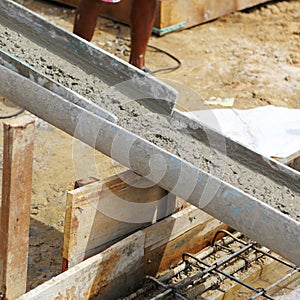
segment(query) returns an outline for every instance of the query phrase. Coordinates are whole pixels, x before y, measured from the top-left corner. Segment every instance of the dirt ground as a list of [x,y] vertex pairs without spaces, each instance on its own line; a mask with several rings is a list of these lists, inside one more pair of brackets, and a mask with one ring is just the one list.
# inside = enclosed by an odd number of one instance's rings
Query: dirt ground
[[[212,97],[234,98],[234,108],[246,109],[269,104],[300,109],[300,1],[275,1],[241,12],[237,12],[207,23],[179,32],[174,32],[162,37],[152,36],[149,43],[171,53],[182,62],[181,68],[172,72],[158,73],[154,75],[179,89],[180,95],[178,104],[186,110],[195,110],[205,108],[204,101]],[[103,177],[107,175],[101,154],[96,154],[98,169],[97,175],[89,173],[88,169],[75,174],[72,157],[72,138],[59,130],[38,119],[36,123],[32,204],[31,216],[28,290],[58,274],[61,269],[61,253],[66,191],[72,189],[75,180],[89,176]],[[129,28],[104,18],[99,18],[95,35],[92,41],[96,45],[127,61],[129,57]],[[51,1],[25,0],[17,1],[66,29],[71,31],[74,14],[74,9]],[[149,49],[147,53],[147,67],[153,70],[176,65],[170,58],[159,52]],[[0,114],[4,115],[18,109],[3,98],[0,105]]]

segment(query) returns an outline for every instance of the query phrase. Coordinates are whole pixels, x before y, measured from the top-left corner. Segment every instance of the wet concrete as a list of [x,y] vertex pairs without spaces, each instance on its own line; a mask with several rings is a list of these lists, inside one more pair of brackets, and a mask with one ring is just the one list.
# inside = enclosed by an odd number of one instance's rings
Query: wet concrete
[[253,161],[243,153],[236,153],[234,146],[231,150],[231,145],[226,145],[226,149],[220,149],[221,151],[210,142],[203,131],[195,138],[194,132],[187,129],[179,129],[170,117],[150,111],[145,106],[138,102],[128,98],[114,88],[105,84],[97,74],[87,72],[79,65],[73,64],[45,48],[38,45],[29,39],[6,27],[0,25],[0,47],[4,50],[30,65],[43,74],[89,99],[100,106],[114,113],[118,118],[118,124],[128,130],[140,136],[191,163],[206,172],[213,174],[228,183],[281,211],[296,220],[300,221],[300,199],[299,186],[291,186],[284,177],[280,180],[274,180],[275,176],[271,174],[265,174],[263,169],[258,163]]

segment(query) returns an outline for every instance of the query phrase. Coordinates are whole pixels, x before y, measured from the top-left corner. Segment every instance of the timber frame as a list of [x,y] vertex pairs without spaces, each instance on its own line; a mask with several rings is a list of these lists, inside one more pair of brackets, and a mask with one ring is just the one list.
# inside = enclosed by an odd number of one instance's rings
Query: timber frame
[[[176,198],[156,185],[149,185],[145,188],[136,187],[138,182],[144,186],[147,181],[129,170],[102,181],[87,180],[88,185],[76,184],[80,187],[68,193],[65,221],[63,253],[63,273],[53,278],[18,298],[19,300],[40,299],[76,299],[80,300],[93,298],[100,299],[116,299],[129,294],[141,285],[146,275],[151,275],[155,276],[180,261],[183,252],[196,253],[211,243],[216,232],[221,229],[229,229],[229,227],[200,210]],[[144,203],[152,202],[156,204],[155,217],[152,222],[140,223],[119,221],[108,216],[97,210],[98,206],[114,200],[114,198],[135,202],[140,200]]]

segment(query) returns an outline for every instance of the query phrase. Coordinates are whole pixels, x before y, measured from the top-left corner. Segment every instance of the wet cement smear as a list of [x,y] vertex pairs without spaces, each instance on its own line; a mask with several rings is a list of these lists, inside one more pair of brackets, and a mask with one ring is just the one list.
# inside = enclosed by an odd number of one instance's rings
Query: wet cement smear
[[212,174],[243,191],[266,203],[297,220],[300,221],[300,203],[299,186],[293,190],[285,186],[283,177],[282,183],[273,181],[271,175],[262,173],[259,165],[253,165],[251,160],[246,161],[241,154],[232,151],[231,155],[226,155],[215,149],[204,136],[198,139],[194,138],[187,129],[181,130],[175,129],[170,118],[151,112],[142,105],[128,98],[103,82],[100,78],[93,74],[88,74],[79,67],[65,60],[14,31],[0,24],[0,48],[27,63],[43,74],[78,93],[104,108],[115,114],[119,119],[118,124],[128,130],[136,134],[191,163],[204,171]]

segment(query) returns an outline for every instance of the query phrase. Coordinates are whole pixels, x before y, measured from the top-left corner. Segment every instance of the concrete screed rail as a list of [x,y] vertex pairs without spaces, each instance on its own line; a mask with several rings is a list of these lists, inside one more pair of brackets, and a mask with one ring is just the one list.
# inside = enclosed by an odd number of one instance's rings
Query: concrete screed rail
[[[0,94],[16,103],[32,113],[105,154],[136,172],[175,194],[258,242],[300,266],[300,223],[261,201],[178,157],[117,125],[115,116],[68,89],[61,86],[40,74],[23,62],[6,53],[0,49]],[[173,119],[196,132],[203,131],[217,143],[223,143],[246,156],[261,167],[266,174],[272,173],[276,180],[283,181],[293,189],[298,196],[300,192],[300,178],[299,173],[273,160],[259,155],[193,120],[175,109],[177,93],[170,87],[96,47],[48,22],[42,18],[19,5],[8,0],[1,0],[0,5],[0,23],[9,21],[16,24],[22,35],[22,30],[33,35],[34,39],[50,45],[55,41],[70,57],[74,55],[87,58],[92,65],[100,65],[110,77],[105,79],[112,85],[119,82],[130,79],[130,86],[121,91],[134,99],[142,95],[156,99],[165,99],[156,101],[154,107],[171,114]],[[116,141],[123,146],[121,150],[113,146]],[[152,172],[151,165],[156,171]]]

